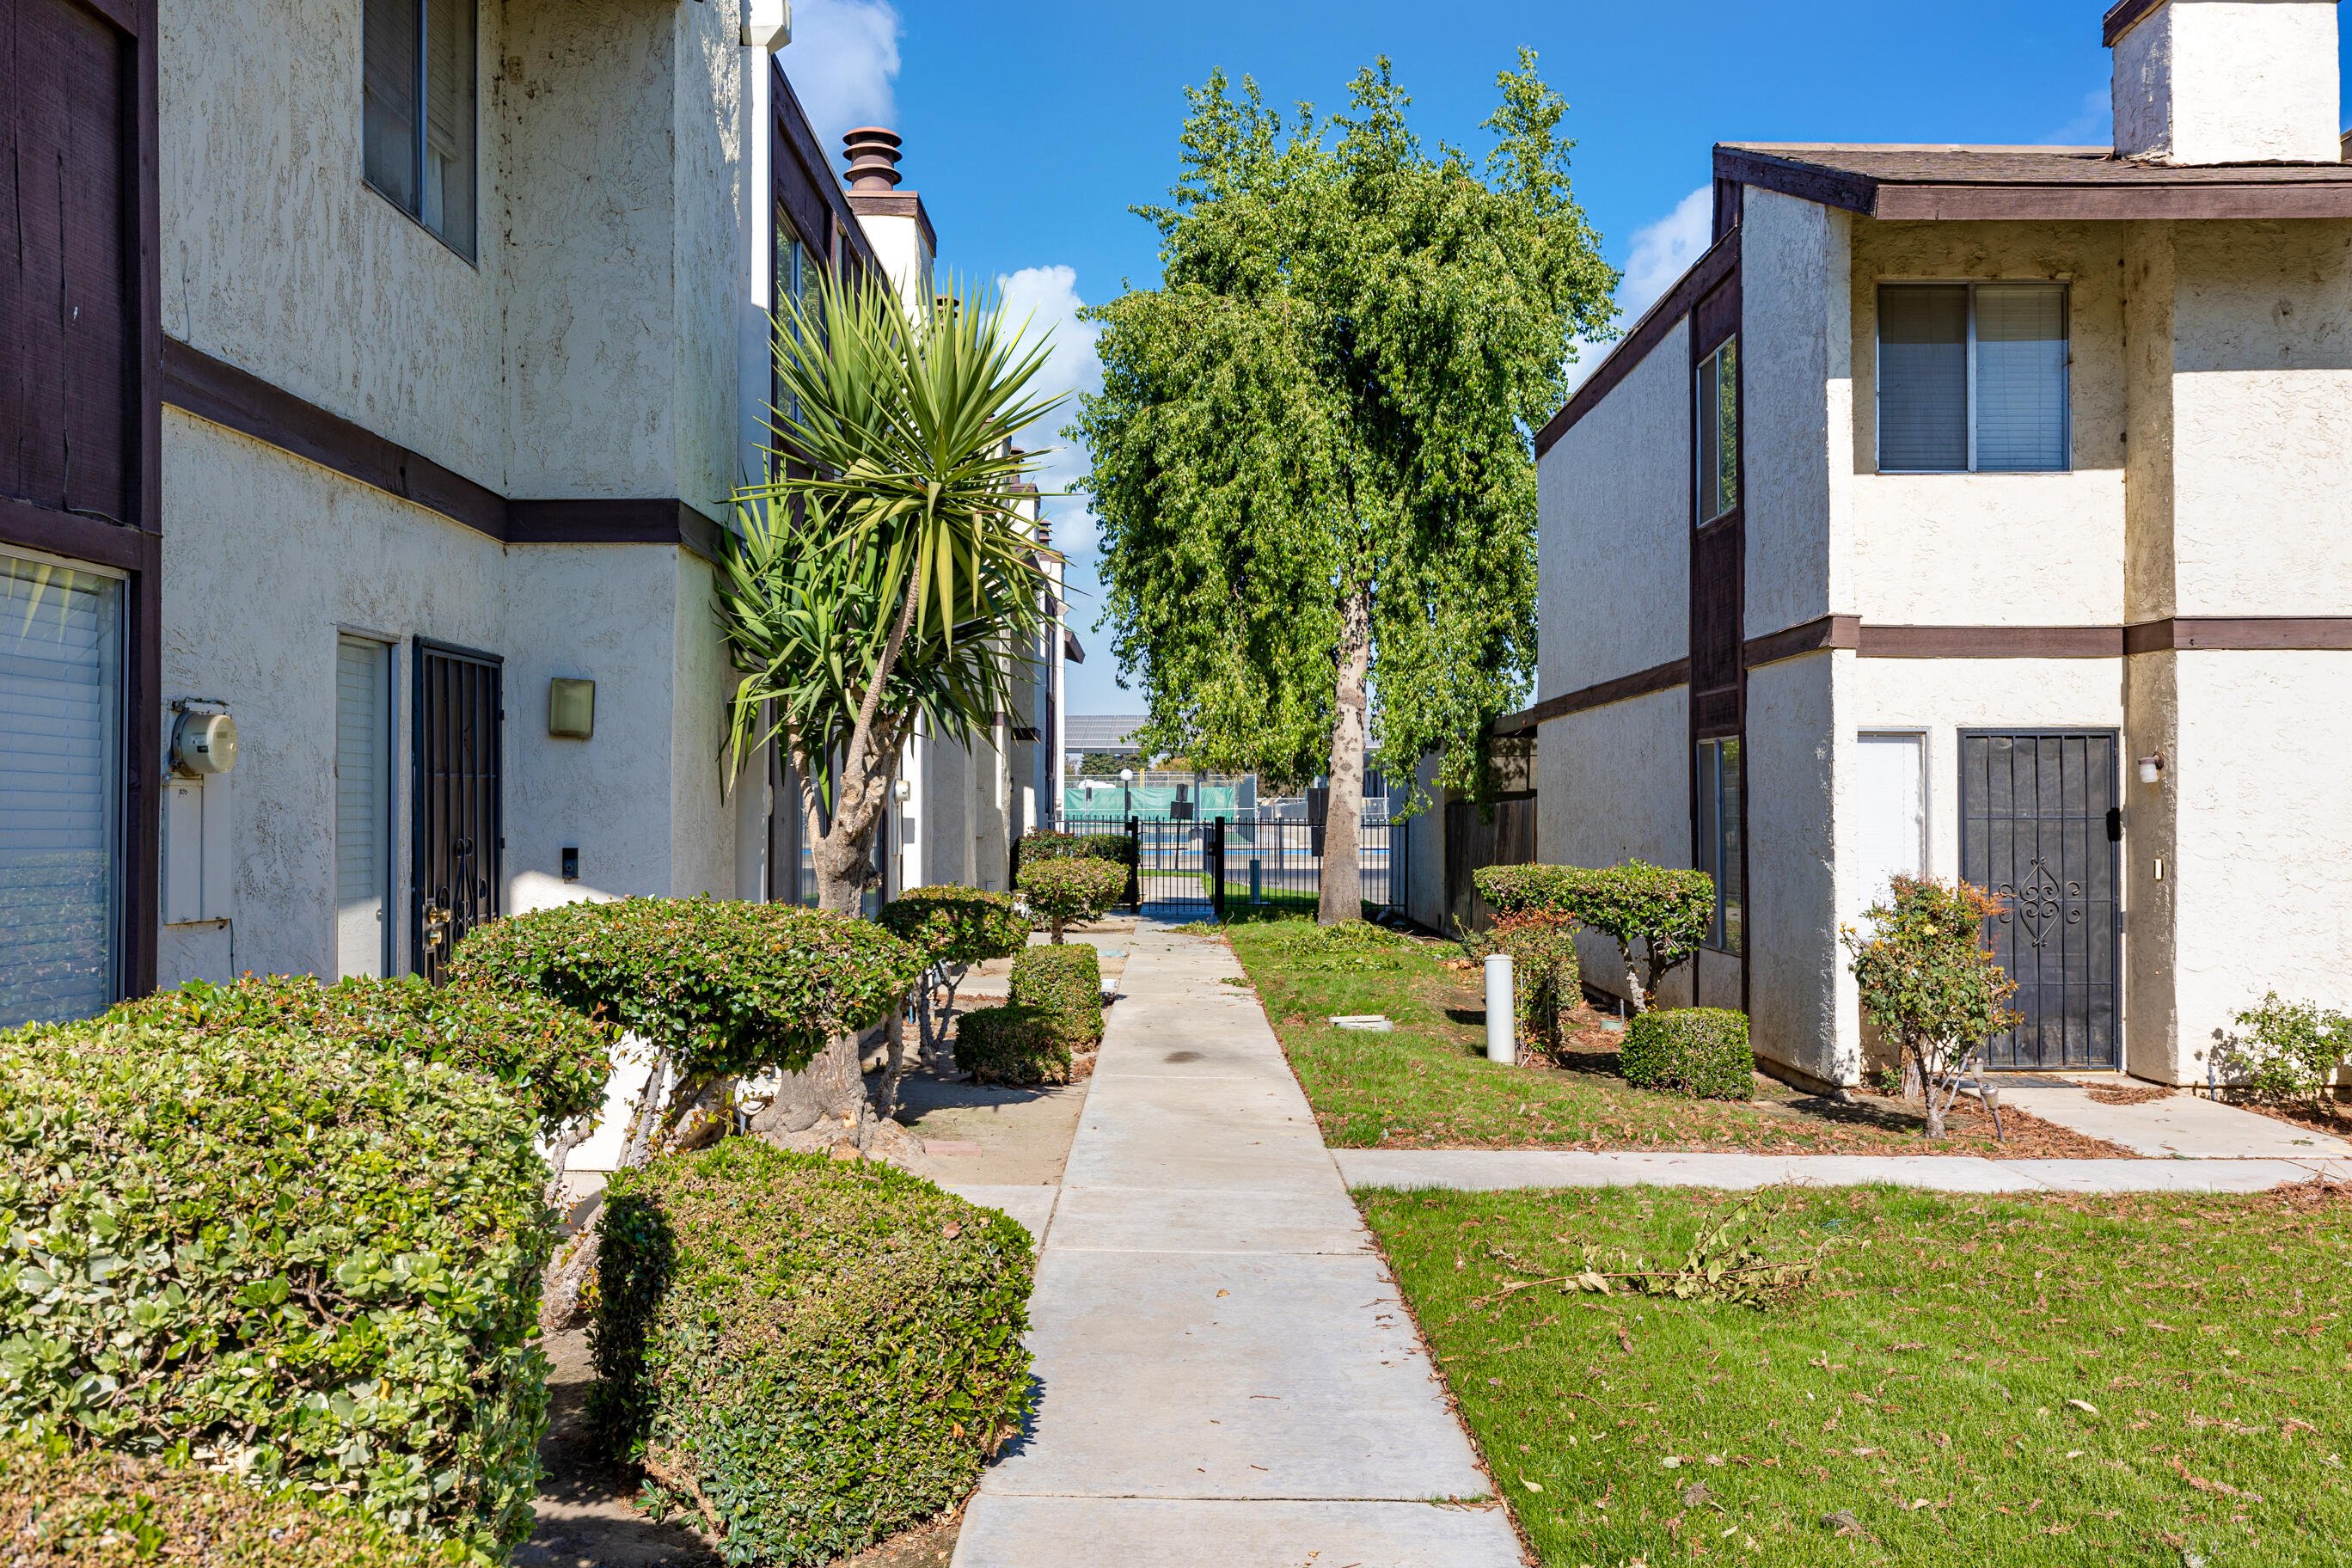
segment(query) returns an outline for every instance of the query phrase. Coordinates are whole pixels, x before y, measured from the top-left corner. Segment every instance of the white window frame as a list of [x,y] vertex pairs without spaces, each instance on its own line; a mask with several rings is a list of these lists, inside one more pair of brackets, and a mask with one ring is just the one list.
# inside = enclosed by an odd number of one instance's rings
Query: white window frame
[[[2072,432],[2072,369],[2074,359],[2072,279],[2067,278],[1967,279],[1882,278],[1876,280],[1873,295],[1874,372],[1874,459],[1876,472],[1885,475],[1934,475],[1994,473],[2023,476],[2072,474],[2074,470]],[[2053,286],[2060,289],[2067,350],[2063,369],[2061,443],[2067,458],[2063,467],[2048,469],[1981,469],[1978,463],[1978,294],[1980,288],[2006,285]],[[1893,468],[1884,464],[1884,331],[1879,301],[1885,289],[1966,287],[1969,297],[1966,334],[1965,433],[1968,457],[1967,468]]]
[[[339,673],[341,645],[347,641],[375,644],[381,656],[378,692],[382,706],[381,755],[383,773],[379,807],[379,843],[383,931],[379,975],[388,978],[398,976],[397,952],[402,904],[398,881],[401,860],[399,853],[403,773],[399,752],[400,639],[380,632],[346,626],[336,627],[337,668]],[[340,893],[338,889],[335,947],[340,979]]]

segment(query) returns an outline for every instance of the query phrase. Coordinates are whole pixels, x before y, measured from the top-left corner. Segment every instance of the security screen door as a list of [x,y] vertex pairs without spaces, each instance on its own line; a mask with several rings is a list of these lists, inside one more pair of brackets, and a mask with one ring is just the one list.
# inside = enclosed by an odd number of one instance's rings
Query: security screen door
[[2019,987],[2010,1005],[2022,1021],[1988,1044],[1987,1066],[2008,1070],[2108,1070],[2120,1066],[2118,740],[2113,731],[2028,731],[1961,732],[1961,876],[2000,899],[2004,910],[1985,923],[1985,935],[1996,959]]
[[412,938],[415,971],[440,984],[457,942],[500,912],[501,861],[501,666],[499,658],[419,640],[415,646],[414,766],[415,826]]

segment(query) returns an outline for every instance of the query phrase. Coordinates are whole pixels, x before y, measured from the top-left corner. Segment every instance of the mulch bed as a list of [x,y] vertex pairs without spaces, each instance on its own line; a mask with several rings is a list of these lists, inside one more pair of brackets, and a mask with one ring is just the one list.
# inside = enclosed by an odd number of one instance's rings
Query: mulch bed
[[2171,1097],[2176,1091],[2172,1087],[2158,1085],[2142,1088],[2093,1087],[2086,1091],[2089,1099],[2097,1103],[2120,1106],[2147,1103]]

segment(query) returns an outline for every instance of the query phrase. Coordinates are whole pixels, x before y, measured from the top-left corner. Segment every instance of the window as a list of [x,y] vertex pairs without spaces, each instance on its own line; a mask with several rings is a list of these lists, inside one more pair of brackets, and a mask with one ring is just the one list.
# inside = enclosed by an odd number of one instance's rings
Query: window
[[390,972],[389,869],[392,770],[390,753],[390,647],[373,640],[346,636],[339,639],[337,673],[336,791],[337,971],[339,977],[380,976]]
[[58,562],[0,552],[0,1027],[94,1016],[114,1003],[118,993],[122,680],[122,583],[114,576]]
[[2057,283],[1882,284],[1879,292],[1878,409],[1879,468],[1882,472],[2064,472],[2071,463],[2068,385],[2070,352],[2067,289]]
[[1744,924],[1743,853],[1744,812],[1740,772],[1740,741],[1735,737],[1700,742],[1697,748],[1697,868],[1712,879],[1716,890],[1715,908],[1704,945],[1730,954],[1743,952]]
[[1701,527],[1730,512],[1739,505],[1739,422],[1738,339],[1729,339],[1700,363],[1696,373],[1696,416],[1698,437],[1698,489],[1697,522]]
[[363,0],[363,158],[366,182],[470,261],[476,255],[476,0]]

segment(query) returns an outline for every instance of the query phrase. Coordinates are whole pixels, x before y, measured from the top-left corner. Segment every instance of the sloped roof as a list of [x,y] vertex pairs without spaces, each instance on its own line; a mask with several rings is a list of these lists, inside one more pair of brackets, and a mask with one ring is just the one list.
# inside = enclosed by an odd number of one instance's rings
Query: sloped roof
[[1981,145],[1757,143],[1718,143],[1714,162],[1718,177],[1886,220],[2293,218],[2352,216],[2352,163],[2252,163],[2178,167],[2121,159],[2106,148]]

